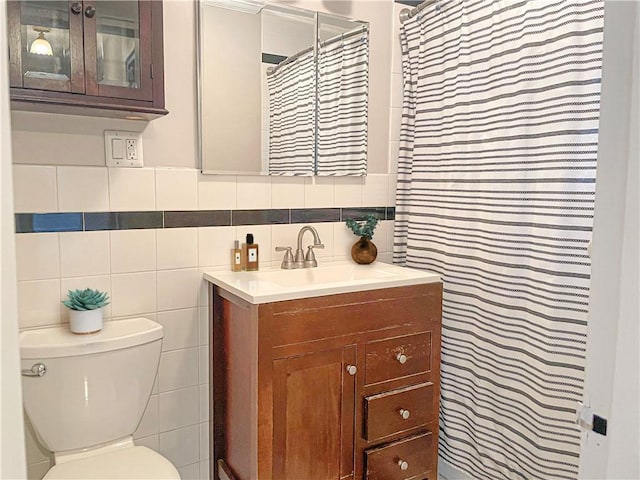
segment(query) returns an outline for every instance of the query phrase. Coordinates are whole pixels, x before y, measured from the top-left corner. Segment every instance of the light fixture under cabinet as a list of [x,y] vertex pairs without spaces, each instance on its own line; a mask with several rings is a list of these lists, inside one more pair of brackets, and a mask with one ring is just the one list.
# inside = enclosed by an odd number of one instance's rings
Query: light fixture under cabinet
[[50,29],[43,27],[33,27],[34,31],[38,32],[38,36],[31,44],[29,52],[32,54],[40,55],[53,56],[53,52],[52,47],[49,41],[45,38],[44,33],[50,31]]

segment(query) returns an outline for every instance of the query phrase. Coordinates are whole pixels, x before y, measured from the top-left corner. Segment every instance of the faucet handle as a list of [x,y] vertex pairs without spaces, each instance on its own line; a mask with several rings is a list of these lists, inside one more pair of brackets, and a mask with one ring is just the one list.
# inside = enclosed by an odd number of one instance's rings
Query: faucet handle
[[304,267],[307,268],[317,267],[318,265],[313,249],[316,248],[324,248],[324,244],[319,244],[317,245],[309,245],[308,248],[307,252],[304,259]]
[[274,249],[277,251],[286,251],[281,266],[282,269],[294,269],[294,260],[292,252],[292,247],[286,247],[278,246]]

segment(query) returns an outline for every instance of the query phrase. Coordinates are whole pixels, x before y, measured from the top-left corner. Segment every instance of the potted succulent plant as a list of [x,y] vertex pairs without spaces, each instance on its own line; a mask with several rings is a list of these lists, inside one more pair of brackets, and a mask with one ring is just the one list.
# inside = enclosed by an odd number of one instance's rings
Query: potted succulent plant
[[376,260],[377,254],[377,246],[371,241],[376,227],[378,223],[378,218],[371,214],[368,214],[363,222],[359,222],[353,219],[347,219],[346,224],[354,234],[361,238],[353,245],[351,252],[352,259],[359,264],[369,264]]
[[67,299],[61,302],[70,310],[70,329],[72,333],[79,334],[86,334],[95,333],[101,330],[103,326],[103,307],[109,304],[109,297],[107,293],[88,288],[83,290],[78,290],[68,291]]

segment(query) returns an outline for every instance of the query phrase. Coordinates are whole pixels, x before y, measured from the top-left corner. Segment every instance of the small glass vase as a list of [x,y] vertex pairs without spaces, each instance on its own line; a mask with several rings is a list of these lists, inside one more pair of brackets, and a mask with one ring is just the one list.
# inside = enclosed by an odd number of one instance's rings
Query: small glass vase
[[377,256],[377,248],[373,242],[366,237],[362,237],[352,246],[351,253],[352,259],[359,264],[370,264],[374,262]]
[[72,333],[81,335],[96,333],[102,330],[103,326],[103,314],[102,307],[98,309],[81,311],[75,310],[70,310],[69,314],[70,324],[70,329]]

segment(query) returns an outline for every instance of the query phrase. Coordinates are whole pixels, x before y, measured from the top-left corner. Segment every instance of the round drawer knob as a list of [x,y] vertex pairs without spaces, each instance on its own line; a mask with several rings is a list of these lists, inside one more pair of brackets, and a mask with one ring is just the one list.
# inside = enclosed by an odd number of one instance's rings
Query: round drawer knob
[[400,409],[399,412],[401,416],[404,420],[406,420],[410,418],[410,411],[405,409]]
[[346,369],[349,374],[349,375],[354,376],[357,372],[357,367],[354,365],[347,365]]
[[398,463],[398,465],[402,471],[406,471],[409,467],[409,463],[403,460],[399,460]]
[[401,364],[405,364],[407,360],[407,356],[405,354],[399,353],[396,356],[397,361]]

